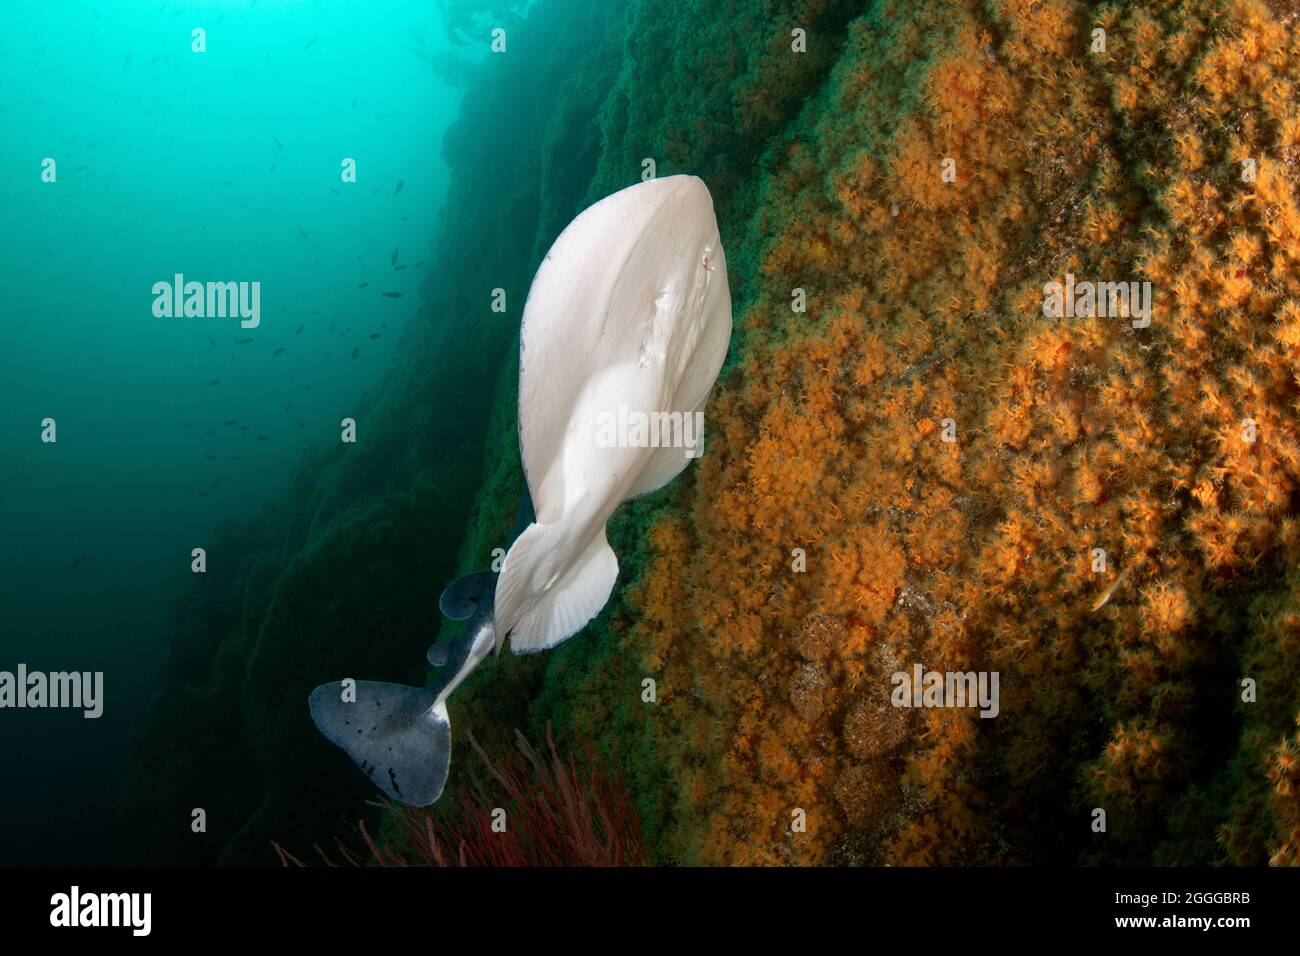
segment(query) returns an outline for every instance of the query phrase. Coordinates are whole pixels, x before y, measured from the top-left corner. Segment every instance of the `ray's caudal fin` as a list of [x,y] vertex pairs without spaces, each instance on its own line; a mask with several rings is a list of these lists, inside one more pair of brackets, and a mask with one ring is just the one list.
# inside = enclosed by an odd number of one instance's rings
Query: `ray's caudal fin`
[[366,681],[337,681],[317,687],[308,698],[311,715],[322,735],[348,753],[370,780],[391,798],[415,807],[429,806],[441,796],[450,766],[451,730],[445,707],[431,688],[417,688],[396,684]]

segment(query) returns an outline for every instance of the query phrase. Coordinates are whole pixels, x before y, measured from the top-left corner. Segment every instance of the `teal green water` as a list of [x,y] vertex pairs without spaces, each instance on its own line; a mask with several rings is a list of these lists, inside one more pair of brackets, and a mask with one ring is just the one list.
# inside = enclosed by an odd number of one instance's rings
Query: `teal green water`
[[[339,445],[341,418],[359,415],[366,394],[395,365],[404,328],[427,307],[430,278],[440,265],[432,242],[448,184],[442,136],[460,109],[461,90],[445,81],[451,66],[476,54],[449,44],[435,4],[410,0],[351,2],[15,1],[6,5],[0,39],[0,237],[0,478],[0,669],[103,671],[104,716],[89,721],[78,711],[0,710],[0,863],[116,860],[124,843],[114,814],[126,770],[128,739],[150,702],[180,593],[191,582],[191,548],[211,548],[219,522],[252,518],[263,504],[284,495],[294,466],[308,448]],[[153,286],[179,273],[188,280],[260,283],[260,322],[251,329],[233,317],[155,316]],[[195,27],[206,30],[206,53],[192,51]],[[356,183],[341,179],[345,158],[356,160]],[[45,419],[55,420],[57,442],[41,441]],[[212,552],[209,572],[232,574]]]

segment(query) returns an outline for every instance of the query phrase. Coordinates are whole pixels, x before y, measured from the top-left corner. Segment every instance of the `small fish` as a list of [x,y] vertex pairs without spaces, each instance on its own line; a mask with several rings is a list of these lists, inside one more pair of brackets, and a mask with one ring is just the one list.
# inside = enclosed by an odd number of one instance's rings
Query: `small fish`
[[228,427],[234,425],[238,424],[237,420],[225,420],[223,424]]
[[1106,588],[1094,603],[1090,610],[1096,612],[1109,603],[1115,593],[1125,578],[1127,573],[1127,569],[1118,575],[1116,579]]
[[242,337],[237,340],[237,344],[243,345],[253,343],[254,339],[250,337]]
[[402,265],[397,265],[393,267],[393,271],[403,271],[408,267],[404,264],[400,264]]
[[395,265],[398,259],[399,249],[395,247],[390,256],[391,263]]
[[384,297],[393,298],[404,298],[403,294],[399,292],[391,292],[384,292],[383,295]]
[[400,180],[396,185],[395,191],[395,195],[401,192],[405,184],[404,180]]
[[214,461],[218,460],[217,456],[212,455],[208,454],[204,456],[208,460]]
[[304,239],[309,238],[308,235],[302,227],[298,226],[298,230]]
[[358,285],[358,289],[364,289],[368,287],[368,282],[363,281]]
[[272,140],[273,140],[279,149],[283,150],[284,148],[283,144],[273,135],[271,135]]
[[284,347],[279,347],[273,352],[273,356],[277,356],[281,354],[285,351]]
[[260,442],[269,440],[268,436],[263,435],[259,435],[257,439]]
[[217,344],[213,338],[209,336],[208,340],[211,345],[215,347]]
[[301,50],[305,51],[315,44],[319,38],[319,36],[311,38],[306,43]]
[[359,347],[354,347],[351,354],[351,358],[355,359],[359,357]]
[[220,379],[213,379],[208,382],[209,387],[217,385],[220,383]]
[[368,337],[372,340],[375,340],[380,338],[380,333],[373,333]]
[[296,334],[300,334],[304,331],[304,326],[300,325],[297,329],[295,333]]
[[79,556],[74,559],[72,566],[77,567],[92,559],[88,556]]

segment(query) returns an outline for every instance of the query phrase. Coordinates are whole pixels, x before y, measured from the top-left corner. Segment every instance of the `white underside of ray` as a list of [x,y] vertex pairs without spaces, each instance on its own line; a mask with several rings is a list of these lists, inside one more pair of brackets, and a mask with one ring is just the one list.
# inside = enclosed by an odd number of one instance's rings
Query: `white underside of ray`
[[498,642],[509,632],[512,649],[521,654],[551,647],[580,630],[606,604],[618,574],[618,560],[606,541],[605,524],[621,501],[663,487],[692,460],[683,447],[601,446],[602,427],[621,410],[643,414],[702,411],[724,358],[731,331],[731,307],[725,259],[708,190],[697,177],[674,176],[638,184],[607,197],[581,213],[558,238],[538,270],[528,296],[521,331],[519,409],[521,454],[537,520],[516,539],[503,564],[494,599]]

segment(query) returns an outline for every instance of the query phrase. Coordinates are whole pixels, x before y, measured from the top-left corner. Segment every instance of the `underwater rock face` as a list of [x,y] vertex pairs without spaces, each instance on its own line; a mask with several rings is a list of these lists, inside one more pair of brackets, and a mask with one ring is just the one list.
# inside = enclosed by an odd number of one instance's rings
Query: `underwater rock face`
[[[1300,60],[1282,16],[1259,2],[1094,9],[1069,1],[923,7],[885,2],[833,35],[831,71],[799,108],[769,117],[759,170],[728,163],[697,130],[748,81],[727,70],[711,89],[662,92],[658,76],[713,61],[727,45],[707,30],[656,48],[673,66],[628,64],[609,103],[639,111],[635,124],[611,107],[597,180],[630,161],[620,137],[656,129],[682,165],[720,162],[713,179],[740,311],[728,370],[707,412],[712,441],[693,480],[633,509],[616,534],[632,586],[615,595],[620,603],[550,661],[536,714],[601,740],[624,759],[660,859],[715,863],[858,862],[931,863],[1260,863],[1294,854],[1288,780],[1272,756],[1300,710],[1294,640],[1297,451],[1292,396],[1298,214],[1294,183],[1280,174],[1300,143],[1292,107]],[[997,720],[950,708],[915,711],[911,728],[866,693],[915,660],[935,669],[1000,671],[1003,691]],[[1151,321],[1044,315],[1044,287],[1067,276],[1153,285]],[[632,4],[633,47],[671,30],[672,10]],[[1073,825],[1064,846],[1057,835],[1100,804],[1114,808],[1104,846]],[[1271,156],[1273,173],[1242,182],[1240,159]],[[652,712],[627,688],[653,676],[660,700]],[[1240,701],[1244,675],[1268,687],[1265,706]],[[788,830],[794,806],[816,823],[796,840]],[[1248,416],[1270,440],[1240,441]],[[791,571],[794,548],[806,551],[806,573]],[[1111,39],[1104,53],[1092,52],[1098,28]],[[791,309],[794,289],[806,291],[806,311]]]
[[[616,514],[608,533],[623,570],[610,605],[585,631],[543,658],[502,659],[467,682],[455,728],[501,754],[515,728],[590,740],[625,772],[652,858],[661,863],[1291,864],[1297,860],[1296,719],[1300,709],[1300,441],[1294,411],[1300,325],[1300,202],[1293,172],[1300,148],[1300,48],[1284,11],[1252,0],[1095,7],[1070,0],[871,4],[741,1],[716,21],[685,0],[576,5],[566,43],[598,19],[600,42],[536,54],[528,81],[479,80],[465,109],[519,108],[518,141],[476,145],[468,124],[447,140],[466,223],[504,223],[448,242],[465,274],[486,277],[509,261],[517,301],[540,252],[581,206],[633,180],[649,155],[661,174],[698,171],[715,197],[738,316],[729,359],[707,412],[707,453],[686,478]],[[386,560],[381,546],[353,551],[380,515],[398,527],[414,513],[427,532],[463,542],[455,570],[444,560],[408,586],[364,575],[334,611],[383,607],[410,637],[374,653],[376,669],[420,654],[442,582],[479,567],[504,535],[520,491],[510,334],[487,330],[492,360],[458,381],[468,409],[492,394],[492,416],[454,436],[484,471],[444,476],[444,444],[396,431],[387,464],[345,476],[339,463],[302,477],[374,497],[376,513],[346,517],[342,497],[318,490],[324,511],[289,505],[285,539],[249,540],[239,580],[184,607],[184,634],[201,615],[226,635],[209,657],[179,647],[172,667],[186,678],[141,741],[139,773],[152,783],[185,746],[167,727],[208,735],[214,749],[192,772],[228,782],[229,812],[251,822],[223,859],[268,861],[268,839],[304,846],[329,834],[360,793],[334,793],[300,825],[291,823],[325,744],[295,751],[294,717],[276,714],[264,695],[283,693],[297,711],[305,689],[341,664],[326,654],[301,667],[306,642],[275,609],[294,594],[294,573],[341,587],[346,562]],[[959,709],[890,708],[889,675],[919,662],[938,671],[996,670],[1003,680],[998,718]],[[1044,287],[1067,277],[1152,283],[1151,321],[1043,314]],[[429,334],[427,360],[394,379],[393,422],[428,406],[450,344]],[[244,716],[243,739],[217,743],[228,727],[196,716],[233,703]],[[490,203],[470,200],[476,175],[513,159]],[[1104,845],[1077,823],[1103,804],[1112,811]],[[331,655],[352,640],[347,617],[322,640]],[[808,27],[807,57],[788,53],[791,21]],[[386,495],[376,493],[397,461],[408,471]],[[792,807],[807,814],[808,832],[790,833]],[[168,859],[177,846],[158,835],[150,853]],[[1242,701],[1242,678],[1257,682],[1257,702]],[[771,37],[756,54],[740,36]],[[544,0],[532,16],[558,17]]]

